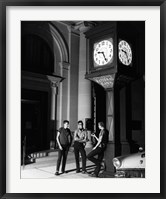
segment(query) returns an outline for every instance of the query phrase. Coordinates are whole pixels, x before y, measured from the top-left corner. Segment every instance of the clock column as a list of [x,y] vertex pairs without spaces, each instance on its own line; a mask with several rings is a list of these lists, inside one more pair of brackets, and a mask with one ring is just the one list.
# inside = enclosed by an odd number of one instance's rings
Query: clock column
[[114,168],[112,164],[112,159],[114,158],[115,154],[115,146],[114,123],[114,89],[112,88],[110,89],[106,89],[106,128],[109,132],[109,143],[107,144],[107,148],[105,152],[105,164],[106,168],[102,175],[104,177],[108,175],[110,175],[111,176],[114,172]]
[[112,74],[95,77],[89,78],[91,80],[97,83],[102,86],[105,90],[106,94],[106,128],[109,132],[109,142],[108,142],[106,150],[104,154],[104,158],[105,170],[101,173],[99,177],[108,177],[113,176],[114,172],[114,167],[112,163],[112,160],[115,156],[115,151],[116,147],[115,142],[115,136],[114,123],[115,119],[114,106],[115,106],[114,101],[114,89],[115,73]]

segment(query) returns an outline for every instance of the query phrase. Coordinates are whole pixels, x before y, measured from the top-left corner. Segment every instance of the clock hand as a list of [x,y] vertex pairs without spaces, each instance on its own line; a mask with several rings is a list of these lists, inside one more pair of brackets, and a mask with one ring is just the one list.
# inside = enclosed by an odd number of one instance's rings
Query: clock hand
[[101,53],[99,50],[98,54],[102,54],[105,60],[106,62],[107,60],[103,51]]
[[124,52],[126,56],[127,60],[129,60],[128,57],[127,52],[122,49],[122,52]]
[[105,61],[107,61],[106,57],[105,56],[104,52],[102,52],[102,53],[104,57]]

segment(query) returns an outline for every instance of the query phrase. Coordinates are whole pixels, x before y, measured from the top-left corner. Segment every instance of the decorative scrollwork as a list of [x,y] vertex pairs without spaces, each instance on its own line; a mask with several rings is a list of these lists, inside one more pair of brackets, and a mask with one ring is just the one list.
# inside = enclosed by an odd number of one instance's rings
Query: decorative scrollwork
[[106,89],[110,88],[114,88],[113,87],[115,76],[115,74],[111,74],[113,75],[106,75],[97,77],[93,77],[92,80],[99,84]]

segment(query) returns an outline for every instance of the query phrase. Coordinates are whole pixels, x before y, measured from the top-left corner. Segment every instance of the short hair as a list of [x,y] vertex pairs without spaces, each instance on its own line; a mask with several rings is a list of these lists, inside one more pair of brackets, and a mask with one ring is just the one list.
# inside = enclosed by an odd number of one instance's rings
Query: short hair
[[104,123],[102,122],[98,122],[98,126],[99,125],[104,128]]
[[63,123],[63,124],[68,123],[69,125],[69,121],[68,120],[64,120]]
[[78,123],[79,124],[80,122],[83,126],[83,121],[79,120]]

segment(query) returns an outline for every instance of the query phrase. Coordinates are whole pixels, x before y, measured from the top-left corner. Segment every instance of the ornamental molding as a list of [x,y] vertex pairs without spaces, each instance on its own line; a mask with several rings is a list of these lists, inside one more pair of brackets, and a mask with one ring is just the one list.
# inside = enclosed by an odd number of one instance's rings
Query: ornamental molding
[[90,78],[91,80],[97,83],[106,89],[113,88],[114,84],[115,76],[115,74],[110,74],[112,75],[107,75],[101,76]]
[[70,69],[70,63],[66,62],[59,62],[59,65],[61,69],[68,70]]
[[95,22],[89,21],[80,21],[76,23],[75,24],[73,27],[74,29],[80,31],[78,32],[84,33],[92,28],[96,26]]
[[59,83],[63,80],[63,77],[57,76],[55,76],[47,75],[47,78],[50,82],[51,87],[58,87]]

